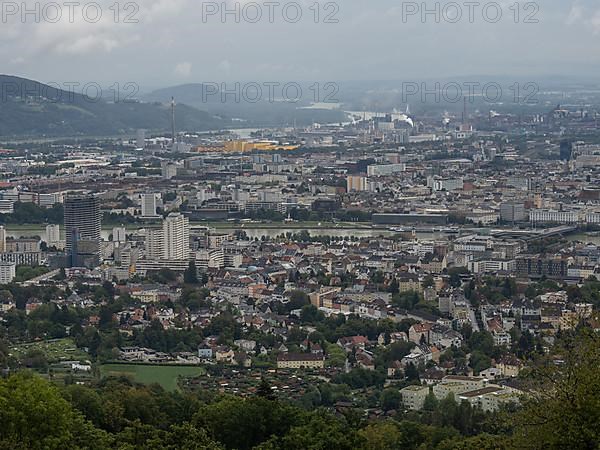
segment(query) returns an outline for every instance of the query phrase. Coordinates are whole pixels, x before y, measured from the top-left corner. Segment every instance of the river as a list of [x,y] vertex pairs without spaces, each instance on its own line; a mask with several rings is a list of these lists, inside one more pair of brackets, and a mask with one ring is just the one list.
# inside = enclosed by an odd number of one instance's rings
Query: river
[[[398,236],[397,232],[379,228],[352,228],[320,227],[310,226],[305,228],[299,227],[281,228],[269,227],[265,228],[245,227],[241,226],[226,226],[214,228],[216,233],[233,232],[237,230],[241,230],[245,231],[248,237],[252,239],[265,237],[274,238],[283,234],[291,233],[296,234],[304,230],[308,231],[311,236],[327,236],[348,238],[352,237],[363,238],[374,238],[382,236],[387,237]],[[37,226],[33,225],[21,226],[16,226],[6,225],[7,237],[17,238],[38,236],[44,241],[47,237],[44,225]],[[421,239],[442,239],[446,236],[441,232],[433,233],[417,233],[416,236]],[[108,240],[112,233],[113,227],[109,226],[104,226],[102,230],[101,235],[104,240]],[[126,227],[128,232],[132,232],[144,228],[138,225],[130,225]],[[64,227],[61,226],[61,236],[64,240]],[[202,224],[192,224],[192,228],[202,226]]]

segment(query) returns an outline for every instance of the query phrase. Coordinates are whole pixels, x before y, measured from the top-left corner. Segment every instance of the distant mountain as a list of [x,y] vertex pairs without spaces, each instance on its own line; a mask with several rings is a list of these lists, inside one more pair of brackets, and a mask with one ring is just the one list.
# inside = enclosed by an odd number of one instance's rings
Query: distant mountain
[[[269,88],[261,83],[256,83],[262,88],[260,93],[248,84],[240,83],[239,92],[239,99],[234,97],[235,83],[227,83],[226,87],[229,92],[222,95],[220,91],[215,90],[214,85],[198,83],[193,83],[160,89],[142,96],[143,100],[150,102],[168,102],[173,97],[179,102],[183,102],[193,107],[207,111],[213,114],[234,118],[239,128],[248,127],[257,127],[303,125],[309,125],[316,122],[321,123],[334,123],[346,120],[346,116],[341,109],[313,106],[316,94],[309,84],[301,85],[302,92],[300,96],[292,87],[287,94],[291,97],[300,97],[297,102],[284,101],[282,93],[283,86],[274,87],[270,98]],[[318,99],[323,100],[333,91],[323,90],[318,95]],[[330,102],[327,106],[339,106]]]
[[[24,137],[99,136],[130,134],[141,128],[158,132],[171,130],[171,112],[169,103],[130,101],[110,101],[109,96],[115,94],[106,92],[104,97],[96,101],[79,93],[81,89],[70,92],[31,80],[12,76],[0,75],[0,136],[5,138]],[[201,131],[230,127],[232,121],[183,104],[180,99],[176,111],[176,125],[178,130]],[[95,95],[94,89],[90,89],[89,96]]]

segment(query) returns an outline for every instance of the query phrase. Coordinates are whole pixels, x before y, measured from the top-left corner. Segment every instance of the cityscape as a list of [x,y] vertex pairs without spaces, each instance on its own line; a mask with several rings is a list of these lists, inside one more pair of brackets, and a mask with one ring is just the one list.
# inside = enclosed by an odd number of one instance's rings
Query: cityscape
[[[595,57],[577,59],[588,50],[573,50],[570,35],[559,46],[549,26],[562,14],[570,30],[595,39],[593,8],[585,0],[560,11],[530,2],[507,6],[493,2],[473,11],[473,3],[398,3],[379,18],[381,31],[355,5],[288,3],[203,3],[185,12],[183,0],[168,5],[152,0],[152,5],[86,4],[70,24],[85,27],[102,24],[86,37],[74,26],[65,42],[58,28],[69,4],[0,5],[9,43],[24,26],[33,30],[32,47],[45,35],[54,60],[19,45],[0,80],[0,449],[349,449],[479,450],[600,448],[600,147],[600,85],[593,78]],[[404,55],[391,50],[389,20],[405,25]],[[204,35],[213,29],[215,48],[193,48],[190,38]],[[366,34],[344,51],[321,55],[358,31]],[[463,53],[465,61],[429,49],[455,36],[450,52]],[[252,47],[264,29],[274,47]],[[279,50],[280,38],[295,43],[297,54]],[[396,76],[395,56],[406,58],[406,72]],[[506,59],[521,38],[532,44]],[[121,47],[132,49],[139,59],[122,58]],[[195,19],[205,27],[192,33],[188,21]],[[319,27],[337,27],[339,35],[324,33]],[[168,70],[147,62],[158,57]],[[109,81],[130,76],[138,82]],[[556,59],[545,51],[556,45]],[[434,28],[440,36],[423,38]]]

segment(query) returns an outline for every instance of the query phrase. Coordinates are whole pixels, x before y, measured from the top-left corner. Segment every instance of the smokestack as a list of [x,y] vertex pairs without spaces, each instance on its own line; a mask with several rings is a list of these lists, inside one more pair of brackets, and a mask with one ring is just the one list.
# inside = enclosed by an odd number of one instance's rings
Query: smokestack
[[172,144],[174,148],[174,146],[176,141],[175,134],[175,108],[176,104],[174,98],[175,97],[172,97],[171,106],[171,120],[172,140]]

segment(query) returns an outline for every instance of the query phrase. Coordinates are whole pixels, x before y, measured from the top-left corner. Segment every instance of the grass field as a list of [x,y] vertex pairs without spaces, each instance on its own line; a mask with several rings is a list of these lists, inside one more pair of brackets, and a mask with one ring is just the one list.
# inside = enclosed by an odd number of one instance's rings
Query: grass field
[[171,391],[178,389],[177,382],[178,376],[190,377],[204,375],[206,370],[201,367],[180,366],[121,364],[105,364],[100,367],[101,377],[112,376],[124,376],[131,377],[134,381],[145,384],[158,383],[165,389]]
[[84,360],[88,360],[89,356],[82,350],[77,348],[73,339],[68,338],[45,341],[39,341],[28,343],[12,345],[9,347],[11,355],[19,359],[23,358],[29,350],[40,350],[44,352],[49,363],[54,363],[64,361],[73,360],[77,361]]

